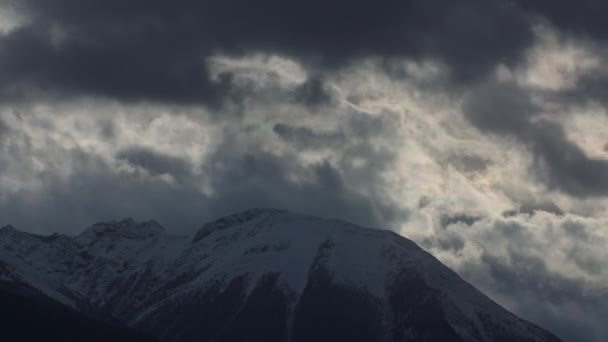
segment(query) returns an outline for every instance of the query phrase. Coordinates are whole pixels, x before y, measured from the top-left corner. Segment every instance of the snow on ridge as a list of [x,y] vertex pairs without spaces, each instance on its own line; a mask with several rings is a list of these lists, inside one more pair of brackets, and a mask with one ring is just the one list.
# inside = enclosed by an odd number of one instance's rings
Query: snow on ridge
[[166,234],[165,229],[157,222],[153,220],[149,221],[137,222],[130,218],[127,218],[120,221],[100,222],[93,225],[87,228],[76,237],[81,238],[95,238],[102,235],[109,234],[129,238],[144,238]]
[[[94,224],[77,236],[52,235],[45,237],[23,233],[11,227],[0,228],[0,262],[14,266],[20,278],[62,302],[74,306],[73,298],[83,298],[95,307],[120,311],[127,307],[135,311],[130,323],[136,323],[173,301],[186,300],[212,286],[225,286],[232,280],[244,276],[247,281],[247,293],[251,293],[261,278],[270,273],[278,274],[279,285],[295,303],[306,287],[312,269],[317,266],[329,273],[333,282],[372,294],[381,301],[387,301],[388,288],[404,273],[422,277],[426,285],[441,292],[446,300],[446,312],[459,319],[464,316],[478,326],[477,331],[484,331],[478,317],[478,311],[511,322],[500,326],[523,329],[514,316],[499,307],[410,240],[390,231],[361,227],[341,220],[325,219],[273,209],[251,209],[240,213],[220,218],[204,225],[193,237],[180,237],[169,234],[155,221],[139,222],[129,219]],[[146,302],[148,295],[163,292],[163,297]],[[111,306],[116,300],[122,304],[117,309]],[[70,296],[65,296],[64,290],[71,291]]]
[[216,231],[233,227],[250,221],[256,219],[258,219],[262,216],[268,217],[276,214],[287,213],[283,210],[266,208],[252,208],[238,213],[222,217],[219,218],[211,222],[205,224],[194,236],[192,242],[195,243],[201,240]]
[[8,232],[17,231],[17,229],[11,225],[10,224],[0,227],[0,233],[4,233]]
[[[420,249],[415,243],[404,243],[396,240],[397,234],[376,229],[360,227],[341,220],[325,219],[283,211],[256,209],[222,218],[204,226],[193,240],[197,244],[203,246],[189,250],[191,264],[199,260],[200,267],[209,267],[199,281],[208,281],[211,277],[224,275],[228,280],[244,274],[252,287],[267,273],[280,273],[280,281],[297,295],[302,291],[319,250],[324,243],[329,243],[327,262],[322,266],[335,276],[335,281],[378,293],[384,293],[388,274],[395,272],[393,263],[387,259],[387,248],[391,247],[399,251],[395,258],[418,258]],[[410,260],[409,264],[416,264],[417,261]],[[210,250],[214,252],[210,255],[206,255]]]

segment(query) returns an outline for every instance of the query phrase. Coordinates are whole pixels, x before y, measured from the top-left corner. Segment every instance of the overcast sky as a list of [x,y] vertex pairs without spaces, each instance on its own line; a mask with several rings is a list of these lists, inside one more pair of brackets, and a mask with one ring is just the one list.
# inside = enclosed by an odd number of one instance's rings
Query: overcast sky
[[212,218],[252,207],[276,207],[309,214],[345,219],[363,225],[394,230],[420,244],[503,306],[559,335],[566,341],[608,341],[608,47],[607,2],[599,0],[361,0],[220,0],[216,1],[106,0],[0,0],[0,222],[29,232],[75,234],[94,222],[124,218],[155,219],[174,233],[190,233]]

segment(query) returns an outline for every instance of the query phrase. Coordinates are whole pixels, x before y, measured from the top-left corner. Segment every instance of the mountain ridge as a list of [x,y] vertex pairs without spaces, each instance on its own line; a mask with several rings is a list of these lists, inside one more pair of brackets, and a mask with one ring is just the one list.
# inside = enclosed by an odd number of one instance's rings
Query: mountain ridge
[[25,284],[0,282],[0,299],[2,303],[0,307],[0,321],[3,325],[3,336],[13,341],[95,341],[104,342],[109,341],[120,342],[124,341],[135,342],[158,342],[158,340],[140,333],[136,330],[124,327],[120,323],[104,317],[93,317],[65,306],[49,297]]
[[517,340],[524,341],[560,341],[555,336],[503,309],[413,242],[393,232],[361,227],[341,220],[317,218],[274,209],[252,209],[209,222],[191,236],[170,235],[155,221],[139,222],[130,219],[95,224],[76,236],[37,237],[19,234],[14,228],[0,229],[1,262],[11,267],[0,269],[0,279],[17,279],[28,283],[67,305],[112,316],[124,323],[167,341],[212,340],[272,340],[282,341],[317,340],[404,341],[408,340],[481,341]]

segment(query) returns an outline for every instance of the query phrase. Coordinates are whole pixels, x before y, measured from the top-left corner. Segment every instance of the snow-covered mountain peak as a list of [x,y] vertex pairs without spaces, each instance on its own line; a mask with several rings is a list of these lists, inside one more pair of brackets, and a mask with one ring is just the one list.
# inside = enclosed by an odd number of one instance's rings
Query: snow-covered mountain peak
[[222,217],[206,224],[195,234],[192,242],[195,243],[210,235],[214,232],[223,230],[256,220],[262,219],[273,215],[286,213],[286,211],[276,209],[264,208],[253,208],[242,212],[227,216]]
[[127,218],[120,221],[100,222],[93,225],[85,229],[78,237],[81,238],[97,239],[105,237],[136,239],[143,239],[166,234],[165,229],[157,222],[153,220],[149,221],[138,222],[130,218]]
[[547,332],[518,318],[500,307],[411,241],[393,232],[362,227],[340,220],[319,218],[275,209],[252,209],[206,223],[192,238],[170,235],[155,221],[139,222],[129,219],[95,224],[76,237],[62,235],[40,236],[3,228],[0,235],[0,278],[19,280],[70,306],[108,315],[167,341],[223,340],[228,341],[337,341],[474,341],[479,342],[500,341],[553,342],[559,340]]
[[53,233],[49,235],[40,235],[22,231],[18,229],[11,225],[6,225],[0,228],[0,246],[3,244],[8,244],[15,243],[18,245],[24,244],[27,245],[33,242],[37,243],[40,242],[47,242],[52,240],[61,239],[67,239],[68,237],[64,235],[57,233]]
[[5,225],[1,227],[0,226],[0,231],[9,230],[15,230],[17,229],[13,227],[13,226],[9,224],[10,225]]
[[10,225],[7,225],[0,227],[0,234],[5,234],[18,232],[18,230],[16,228],[9,224]]

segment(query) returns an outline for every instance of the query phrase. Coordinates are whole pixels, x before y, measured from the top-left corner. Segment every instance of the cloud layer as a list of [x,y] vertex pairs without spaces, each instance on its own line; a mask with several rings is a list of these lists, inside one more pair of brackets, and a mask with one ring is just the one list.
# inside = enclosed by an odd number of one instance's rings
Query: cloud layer
[[554,331],[568,341],[604,341],[608,334],[601,318],[608,316],[608,273],[606,247],[608,240],[608,146],[605,84],[608,79],[606,31],[598,14],[604,5],[590,2],[573,9],[559,1],[332,1],[228,1],[217,2],[111,1],[25,1],[0,5],[0,173],[0,221],[37,233],[75,233],[93,222],[130,216],[140,219],[157,219],[173,232],[190,233],[209,219],[251,207],[276,207],[317,215],[342,218],[364,225],[395,230],[416,241],[500,303],[520,315]]

